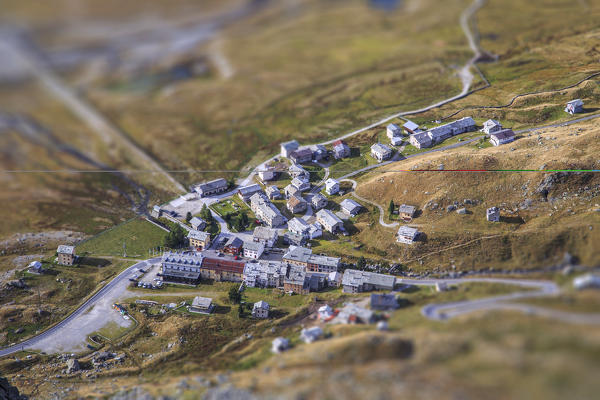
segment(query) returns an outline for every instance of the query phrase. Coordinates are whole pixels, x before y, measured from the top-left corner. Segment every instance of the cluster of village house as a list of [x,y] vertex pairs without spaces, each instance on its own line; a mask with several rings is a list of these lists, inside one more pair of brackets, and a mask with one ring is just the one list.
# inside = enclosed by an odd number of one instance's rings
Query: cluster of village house
[[[228,243],[219,251],[210,250],[183,252],[166,252],[161,259],[161,276],[164,281],[176,283],[197,284],[204,280],[236,282],[243,283],[246,287],[277,288],[287,293],[306,294],[323,290],[328,287],[342,287],[344,292],[355,293],[376,290],[393,290],[396,283],[396,276],[349,269],[340,274],[340,258],[314,254],[311,249],[299,246],[290,246],[280,261],[270,260],[242,259],[234,257],[242,246],[233,248]],[[190,305],[190,311],[201,312],[211,312],[212,300],[199,297]],[[274,243],[275,235],[255,235],[255,242],[261,249]],[[253,316],[261,318],[268,316],[269,305],[264,301],[254,307]]]
[[[271,201],[286,197],[288,210],[294,214],[307,211],[308,203],[301,194],[310,190],[309,173],[301,164],[317,162],[329,156],[329,151],[322,145],[300,146],[296,139],[281,144],[281,157],[289,159],[292,163],[288,168],[286,164],[271,163],[257,173],[265,187],[255,184],[239,188],[236,194],[247,204],[265,226],[255,228],[252,242],[244,242],[234,235],[229,237],[222,247],[223,253],[210,253],[211,239],[210,233],[201,231],[206,227],[205,221],[197,217],[192,218],[188,237],[193,253],[168,253],[163,256],[162,265],[164,279],[172,282],[198,283],[202,278],[223,281],[244,282],[247,286],[277,287],[289,292],[305,294],[332,285],[343,285],[344,291],[353,292],[376,289],[392,289],[394,277],[347,269],[342,278],[338,271],[340,262],[338,258],[312,254],[310,249],[303,247],[309,239],[319,238],[324,230],[334,234],[345,232],[343,221],[333,212],[327,209],[328,200],[322,193],[315,193],[310,200],[312,206],[316,211],[316,222],[310,223],[296,217],[288,220]],[[412,145],[418,148],[426,148],[453,136],[476,129],[475,121],[469,116],[425,131],[411,121],[406,122],[401,129],[395,124],[388,124],[386,132],[392,146],[397,146],[403,142],[403,129]],[[515,135],[511,129],[504,129],[498,121],[490,119],[484,123],[482,131],[488,135],[492,144],[497,146],[514,141]],[[259,260],[266,249],[275,246],[279,233],[273,228],[282,227],[287,223],[288,230],[283,236],[284,242],[291,246],[281,261]],[[207,197],[227,192],[229,184],[225,179],[219,178],[193,187],[199,197]],[[399,243],[411,244],[418,240],[420,233],[416,228],[404,225],[397,230],[396,238]],[[57,250],[57,263],[64,265],[73,265],[77,259],[74,246],[60,245]],[[389,159],[394,151],[385,144],[375,143],[371,148],[371,156],[379,161]],[[293,179],[284,189],[283,195],[277,186],[268,184],[284,167]],[[333,143],[332,155],[337,159],[350,157],[352,151],[342,139]],[[341,209],[347,216],[356,216],[363,207],[353,199],[345,199],[340,204]],[[403,204],[396,211],[404,221],[411,222],[417,207]],[[340,193],[340,182],[331,178],[325,182],[324,192],[329,196]],[[578,99],[567,103],[565,113],[574,114],[583,112],[583,102]],[[500,222],[500,211],[496,206],[486,210],[487,221]],[[198,297],[197,303],[190,306],[193,310],[211,309],[211,303]],[[268,314],[268,304],[258,304],[257,315]],[[41,263],[37,262],[29,267],[32,272],[41,272]],[[157,218],[163,211],[156,205],[151,213]],[[238,259],[238,255],[253,261],[248,262]]]

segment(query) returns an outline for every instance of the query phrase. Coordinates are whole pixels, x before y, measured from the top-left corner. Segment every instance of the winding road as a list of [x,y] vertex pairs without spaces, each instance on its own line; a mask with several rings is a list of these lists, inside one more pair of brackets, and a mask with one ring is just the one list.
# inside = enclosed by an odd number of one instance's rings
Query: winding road
[[468,283],[497,283],[522,287],[529,290],[513,292],[509,294],[473,300],[468,300],[438,304],[431,304],[422,308],[422,315],[433,320],[445,320],[474,312],[498,310],[509,311],[519,311],[529,315],[533,315],[558,320],[565,323],[584,324],[600,324],[600,313],[574,313],[514,302],[517,300],[553,296],[561,293],[560,287],[552,281],[496,278],[465,278],[461,279],[398,279],[398,283],[423,286],[434,286],[440,282],[450,286]]
[[[138,268],[145,268],[159,261],[161,258],[152,258],[138,263],[127,268],[87,300],[65,319],[40,334],[15,345],[0,349],[0,357],[7,356],[26,349],[36,349],[48,352],[71,352],[85,349],[85,338],[90,334],[100,329],[112,321],[125,325],[119,313],[112,310],[112,304],[118,301],[124,296],[131,296],[127,289],[131,277]],[[496,310],[519,311],[531,315],[555,319],[565,323],[586,324],[600,324],[600,314],[590,314],[574,313],[518,303],[514,302],[523,299],[555,296],[561,293],[560,287],[553,281],[498,278],[419,279],[397,278],[397,284],[425,286],[434,286],[440,282],[450,286],[468,283],[496,283],[522,287],[527,290],[513,292],[509,294],[478,299],[439,304],[430,304],[422,308],[422,315],[429,319],[440,321],[475,312]]]

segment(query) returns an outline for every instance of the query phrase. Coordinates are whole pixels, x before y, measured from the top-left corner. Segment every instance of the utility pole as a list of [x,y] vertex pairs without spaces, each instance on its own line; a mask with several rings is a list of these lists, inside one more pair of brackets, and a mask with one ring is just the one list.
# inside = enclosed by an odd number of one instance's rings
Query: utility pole
[[125,258],[127,257],[126,250],[126,244],[124,240],[123,243],[123,257]]

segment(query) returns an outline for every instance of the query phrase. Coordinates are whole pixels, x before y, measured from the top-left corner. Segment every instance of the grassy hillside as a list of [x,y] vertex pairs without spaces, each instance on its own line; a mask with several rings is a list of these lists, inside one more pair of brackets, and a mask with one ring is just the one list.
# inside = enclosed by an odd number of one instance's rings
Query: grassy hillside
[[[396,244],[394,240],[395,229],[383,228],[375,221],[379,214],[374,211],[355,224],[360,232],[352,238],[351,246],[362,245],[376,258],[386,256],[415,268],[447,268],[454,263],[460,269],[487,267],[524,268],[544,265],[558,261],[566,251],[577,256],[584,264],[597,265],[600,261],[595,245],[600,235],[600,177],[593,173],[564,174],[535,172],[519,173],[498,172],[478,173],[454,172],[394,172],[400,169],[438,169],[441,163],[445,169],[598,169],[596,153],[600,130],[597,122],[570,127],[544,130],[542,134],[528,134],[513,143],[497,148],[479,149],[472,144],[446,154],[438,153],[398,162],[362,177],[357,190],[358,194],[386,207],[389,201],[417,206],[421,213],[410,225],[419,228],[427,238],[413,246]],[[485,209],[492,206],[501,207],[502,222],[496,224],[485,221]],[[445,208],[456,203],[458,208],[465,206],[470,214],[460,215]],[[554,180],[545,194],[543,183]],[[473,200],[473,205],[465,204],[465,199]]]
[[147,257],[149,249],[154,249],[162,245],[167,232],[145,220],[141,219],[134,219],[104,232],[78,245],[76,250],[80,253],[84,253],[96,256],[100,255],[119,256],[123,255],[124,250],[123,245],[125,244],[128,256]]

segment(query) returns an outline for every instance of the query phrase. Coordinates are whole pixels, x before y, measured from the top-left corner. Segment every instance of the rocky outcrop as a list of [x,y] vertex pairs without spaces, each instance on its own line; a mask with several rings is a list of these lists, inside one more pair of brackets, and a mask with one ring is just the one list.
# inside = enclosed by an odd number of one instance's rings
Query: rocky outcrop
[[69,374],[80,371],[81,369],[80,365],[77,359],[69,359],[66,364],[67,366],[67,370],[65,371]]
[[0,400],[27,400],[26,396],[20,394],[17,388],[11,385],[6,378],[0,377]]

